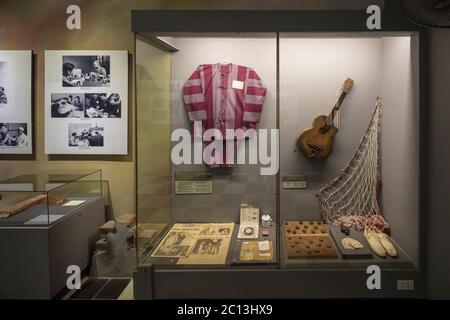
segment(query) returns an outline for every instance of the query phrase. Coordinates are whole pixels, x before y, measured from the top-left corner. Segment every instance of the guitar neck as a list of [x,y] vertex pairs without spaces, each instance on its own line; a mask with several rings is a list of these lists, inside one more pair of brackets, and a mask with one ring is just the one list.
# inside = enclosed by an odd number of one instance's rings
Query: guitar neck
[[345,91],[342,91],[341,95],[340,96],[332,110],[329,116],[327,117],[332,120],[330,121],[334,120],[335,115],[337,111],[338,111],[342,104],[347,94]]
[[338,111],[342,104],[347,94],[345,91],[343,91],[340,96],[333,109],[334,112]]

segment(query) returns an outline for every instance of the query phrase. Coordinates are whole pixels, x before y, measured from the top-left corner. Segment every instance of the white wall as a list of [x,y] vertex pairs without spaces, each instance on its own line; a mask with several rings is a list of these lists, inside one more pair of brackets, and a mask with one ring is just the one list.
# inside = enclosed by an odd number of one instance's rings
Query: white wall
[[387,37],[382,40],[381,96],[383,97],[382,134],[382,180],[383,184],[382,195],[382,205],[384,214],[392,229],[392,235],[417,265],[419,257],[419,107],[417,98],[414,93],[414,87],[417,82],[414,78],[417,74],[417,56],[411,54],[411,41],[409,37]]

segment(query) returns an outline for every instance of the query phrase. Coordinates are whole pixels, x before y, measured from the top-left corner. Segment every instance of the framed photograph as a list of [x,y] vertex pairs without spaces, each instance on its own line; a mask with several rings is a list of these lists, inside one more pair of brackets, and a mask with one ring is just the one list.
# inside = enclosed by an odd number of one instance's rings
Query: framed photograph
[[84,94],[58,93],[51,93],[51,118],[81,118],[84,116],[85,104],[85,98]]
[[32,51],[11,51],[0,51],[0,154],[32,154],[32,73]]
[[94,125],[88,122],[89,123],[73,123],[69,124],[68,139],[68,147],[85,148],[104,147],[104,128],[97,125]]
[[46,154],[74,154],[123,155],[128,153],[128,121],[127,117],[128,103],[128,51],[73,51],[45,51],[45,113],[45,150]]
[[27,148],[30,143],[28,137],[28,127],[27,123],[9,123],[3,122],[5,123],[0,123],[0,148],[5,149],[14,149]]
[[110,87],[110,55],[64,55],[62,59],[62,87]]
[[85,95],[85,118],[121,118],[121,98],[120,94],[116,93],[90,93]]

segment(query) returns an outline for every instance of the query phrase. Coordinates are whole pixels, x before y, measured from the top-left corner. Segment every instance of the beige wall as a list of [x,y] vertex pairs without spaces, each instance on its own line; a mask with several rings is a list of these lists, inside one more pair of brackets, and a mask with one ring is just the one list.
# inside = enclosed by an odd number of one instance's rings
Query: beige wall
[[[82,31],[68,31],[65,27],[65,9],[72,1],[3,1],[0,5],[0,49],[32,49],[35,56],[35,161],[23,160],[19,161],[9,160],[0,161],[0,179],[41,170],[71,168],[85,168],[102,169],[104,178],[110,181],[110,189],[113,196],[112,203],[116,214],[125,211],[134,211],[134,200],[133,147],[130,146],[128,156],[111,157],[79,156],[50,157],[44,154],[44,50],[49,49],[125,49],[133,52],[133,36],[130,30],[130,17],[122,10],[103,9],[105,1],[81,1],[82,7]],[[132,140],[132,130],[130,130],[130,145]],[[133,116],[131,111],[130,116],[130,123]],[[130,108],[134,101],[130,100]]]

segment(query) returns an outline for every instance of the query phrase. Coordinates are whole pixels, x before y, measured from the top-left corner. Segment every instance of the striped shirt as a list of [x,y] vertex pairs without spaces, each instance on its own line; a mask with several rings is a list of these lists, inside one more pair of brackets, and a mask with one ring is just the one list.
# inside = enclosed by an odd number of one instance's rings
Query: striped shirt
[[225,129],[238,129],[255,128],[259,120],[267,90],[263,85],[261,80],[257,73],[251,68],[233,64],[205,64],[198,67],[192,74],[183,87],[182,92],[186,110],[190,121],[203,121],[205,130],[212,128],[220,129],[225,136]]
[[[198,121],[202,122],[204,130],[215,128],[220,130],[225,139],[227,129],[244,129],[251,128],[256,129],[256,125],[259,121],[264,101],[267,91],[258,75],[252,68],[233,64],[222,64],[218,63],[200,65],[192,74],[186,82],[182,90],[183,99],[188,117],[191,122]],[[224,163],[219,167],[230,167],[224,159]],[[226,149],[224,145],[224,154]],[[226,159],[225,153],[223,158]]]

